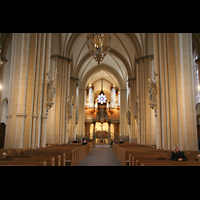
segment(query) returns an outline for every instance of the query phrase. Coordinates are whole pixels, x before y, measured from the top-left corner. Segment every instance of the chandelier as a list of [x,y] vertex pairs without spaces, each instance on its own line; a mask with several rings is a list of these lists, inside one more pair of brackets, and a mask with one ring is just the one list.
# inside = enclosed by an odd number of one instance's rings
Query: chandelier
[[110,49],[111,45],[111,37],[109,33],[88,33],[87,40],[87,46],[91,55],[93,56],[94,60],[98,62],[98,64],[99,66],[101,61],[102,63],[102,61],[107,54]]

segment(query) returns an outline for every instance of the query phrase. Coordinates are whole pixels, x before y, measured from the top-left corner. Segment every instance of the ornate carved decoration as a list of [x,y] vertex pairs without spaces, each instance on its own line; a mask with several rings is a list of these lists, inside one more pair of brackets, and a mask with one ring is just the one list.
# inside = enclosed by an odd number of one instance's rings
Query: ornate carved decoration
[[133,111],[133,116],[134,118],[137,122],[138,125],[138,107],[137,98],[139,97],[136,97],[136,101],[134,102]]
[[[153,109],[155,113],[155,117],[157,117],[156,111],[157,109],[156,94],[156,86],[155,82],[149,80],[151,79],[148,79],[148,80],[148,84],[149,94],[150,102],[149,104],[151,109]],[[155,77],[157,74],[155,73],[155,70],[154,73],[155,74],[154,76],[154,80],[155,78]]]

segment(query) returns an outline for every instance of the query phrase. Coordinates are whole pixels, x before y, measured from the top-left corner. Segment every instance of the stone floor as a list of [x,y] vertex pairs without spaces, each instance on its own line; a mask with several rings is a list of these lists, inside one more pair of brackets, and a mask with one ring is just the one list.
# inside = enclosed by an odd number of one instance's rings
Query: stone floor
[[120,164],[112,148],[106,147],[95,147],[97,148],[93,148],[93,149],[88,155],[78,166],[120,166]]

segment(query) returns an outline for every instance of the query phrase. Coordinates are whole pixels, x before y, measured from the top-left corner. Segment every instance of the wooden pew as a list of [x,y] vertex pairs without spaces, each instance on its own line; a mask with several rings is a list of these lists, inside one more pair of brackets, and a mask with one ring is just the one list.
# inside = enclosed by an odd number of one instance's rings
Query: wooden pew
[[136,160],[137,164],[137,166],[200,166],[200,162],[198,161],[181,161],[183,162],[175,161],[169,161],[171,160],[166,161],[162,160],[164,161],[159,161],[159,162],[154,160],[142,159],[144,160],[140,159],[142,160]]
[[131,154],[129,154],[129,166],[137,166],[136,164],[136,160],[139,159],[148,159],[160,161],[161,160],[169,160],[170,156],[166,154],[158,153],[154,153],[156,154],[142,154],[144,155],[140,154],[134,154],[134,156]]
[[0,158],[0,166],[4,161],[21,162],[21,161],[28,162],[33,162],[42,161],[46,161],[46,165],[49,166],[61,166],[61,156],[59,155],[39,155],[39,156],[34,155],[31,155],[27,156],[8,156],[5,158]]
[[66,166],[70,163],[70,166],[75,166],[79,164],[87,155],[92,149],[93,147],[92,142],[87,145],[83,145],[83,147],[81,143],[74,143],[69,145],[63,144],[65,145],[49,145],[48,144],[46,148],[34,149],[30,148],[26,149],[1,149],[1,153],[6,152],[7,156],[4,157],[6,158],[0,158],[0,165],[18,165],[17,162],[20,165],[34,165],[34,162],[36,165],[59,166]]
[[[113,144],[113,149],[120,162],[123,166],[134,166],[141,165],[142,160],[143,162],[142,166],[143,165],[147,165],[146,161],[148,161],[148,165],[155,165],[162,166],[163,164],[170,165],[182,165],[180,166],[184,165],[191,166],[189,165],[199,166],[199,163],[196,156],[199,154],[199,151],[184,151],[185,154],[190,155],[190,157],[188,157],[188,161],[184,162],[179,162],[175,161],[175,163],[174,163],[169,160],[170,158],[171,153],[170,151],[158,149],[143,145],[131,144],[127,145],[121,144]],[[186,154],[189,152],[191,154]],[[136,161],[138,162],[136,165]]]
[[0,163],[0,166],[47,166],[47,162],[45,161],[34,161],[30,162],[32,161],[25,162],[24,160],[22,161],[4,161]]
[[56,162],[55,166],[65,166],[65,160],[70,158],[71,161],[71,155],[70,151],[65,151],[53,149],[54,150],[43,151],[45,150],[39,150],[31,152],[22,152],[20,153],[20,157],[26,156],[38,158],[53,157],[55,158],[55,162]]
[[171,153],[170,151],[155,149],[150,148],[143,145],[124,145],[123,147],[121,144],[119,149],[122,148],[126,151],[125,159],[129,166],[141,166],[139,165],[146,166],[199,166],[200,164],[200,162],[198,162],[197,155],[199,155],[199,151],[184,151],[185,154],[188,155],[188,161],[179,162],[177,161],[169,161]]
[[125,166],[129,165],[130,166],[135,166],[135,164],[134,159],[132,162],[132,157],[142,157],[158,159],[169,159],[170,155],[170,152],[161,151],[154,148],[152,148],[145,146],[133,144],[125,145],[121,145],[123,144],[118,145],[114,144],[113,149],[121,164],[121,165]]

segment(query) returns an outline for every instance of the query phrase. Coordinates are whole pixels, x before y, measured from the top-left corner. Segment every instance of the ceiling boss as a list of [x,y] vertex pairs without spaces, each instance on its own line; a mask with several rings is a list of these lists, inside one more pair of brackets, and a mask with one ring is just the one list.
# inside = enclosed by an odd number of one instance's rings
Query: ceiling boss
[[98,64],[99,66],[101,61],[102,62],[104,58],[107,54],[110,49],[111,45],[111,37],[109,33],[88,33],[87,40],[87,46],[89,50],[91,55],[93,56],[94,60],[98,62]]

